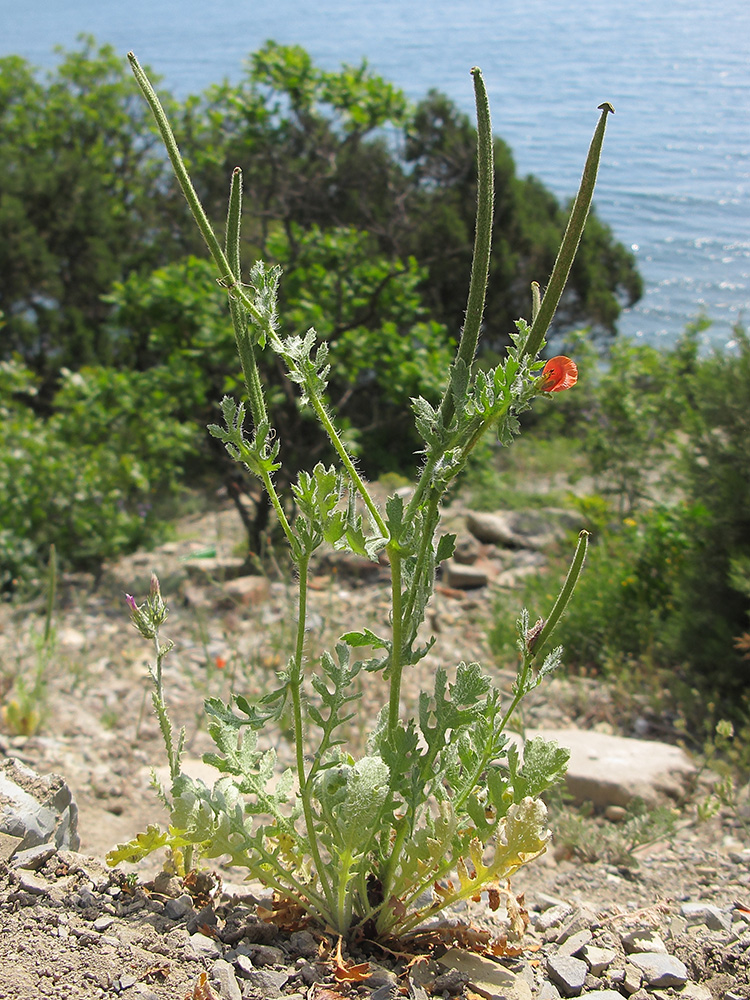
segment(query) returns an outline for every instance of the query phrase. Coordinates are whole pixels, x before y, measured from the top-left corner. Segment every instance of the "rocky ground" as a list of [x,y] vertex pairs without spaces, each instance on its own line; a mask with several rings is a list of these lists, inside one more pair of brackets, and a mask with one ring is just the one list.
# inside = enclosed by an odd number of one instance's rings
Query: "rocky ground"
[[[146,597],[151,569],[158,571],[171,612],[165,633],[176,645],[165,666],[167,700],[176,725],[186,725],[188,765],[200,774],[200,755],[212,747],[202,723],[201,702],[206,695],[261,694],[286,658],[294,623],[288,582],[237,575],[238,522],[232,509],[219,508],[181,523],[177,539],[153,553],[134,555],[109,567],[94,592],[83,578],[67,580],[61,590],[54,645],[43,647],[43,606],[0,607],[0,649],[5,705],[14,698],[9,684],[20,675],[29,691],[38,673],[44,678],[44,695],[30,704],[16,697],[16,717],[43,716],[35,735],[0,734],[0,760],[13,757],[38,772],[62,774],[77,801],[80,844],[75,852],[50,846],[24,851],[10,839],[0,844],[0,998],[101,998],[119,995],[164,1000],[297,996],[301,1000],[447,996],[551,999],[597,992],[599,1000],[681,997],[691,1000],[750,998],[750,853],[741,816],[722,812],[706,823],[697,821],[695,799],[681,802],[676,831],[631,853],[589,850],[584,863],[566,838],[516,877],[511,894],[524,894],[520,919],[529,923],[519,945],[507,944],[510,926],[503,906],[495,915],[476,903],[420,936],[390,949],[369,945],[337,957],[335,942],[302,921],[290,929],[266,920],[272,902],[232,870],[182,881],[159,872],[159,862],[113,871],[102,863],[107,850],[166,817],[149,787],[150,768],[164,763],[160,737],[150,706],[146,665],[151,650],[129,624],[123,593]],[[563,514],[531,519],[468,520],[460,507],[447,514],[460,533],[459,555],[440,583],[428,624],[439,642],[404,688],[405,707],[413,704],[424,677],[442,663],[479,658],[508,691],[514,674],[493,662],[483,640],[494,587],[508,587],[543,563],[550,524],[571,528]],[[343,557],[316,565],[308,619],[309,654],[326,647],[342,630],[386,625],[388,604],[384,569]],[[523,720],[528,726],[648,736],[649,714],[631,705],[625,714],[610,691],[597,682],[560,678],[537,690]],[[602,803],[606,815],[589,822],[611,844],[625,813],[619,805]],[[377,686],[365,686],[359,719],[371,719],[379,706]],[[282,732],[273,737],[282,760],[289,749]],[[363,744],[366,732],[355,726],[350,734],[354,748]]]

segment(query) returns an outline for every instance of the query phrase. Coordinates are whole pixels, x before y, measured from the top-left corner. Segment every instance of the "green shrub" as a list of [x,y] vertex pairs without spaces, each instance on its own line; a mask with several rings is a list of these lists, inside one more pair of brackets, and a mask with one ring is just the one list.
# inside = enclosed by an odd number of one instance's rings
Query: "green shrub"
[[[552,435],[564,425],[577,438],[604,494],[578,500],[579,509],[588,518],[592,539],[588,564],[560,633],[570,669],[632,671],[634,664],[671,674],[670,688],[680,684],[688,713],[706,713],[707,702],[737,717],[740,696],[750,682],[750,660],[744,656],[740,637],[747,632],[750,597],[747,568],[750,564],[750,342],[743,330],[736,330],[736,352],[699,357],[696,325],[670,352],[625,342],[614,345],[605,366],[592,372],[584,362],[579,386],[561,402],[558,414],[542,417],[536,431]],[[497,652],[508,651],[507,635],[497,626],[491,638]]]
[[63,382],[54,399],[53,416],[39,416],[22,399],[32,400],[37,386],[31,373],[16,363],[4,363],[0,388],[0,488],[1,575],[6,588],[44,561],[53,542],[63,566],[97,571],[103,559],[151,543],[163,533],[165,525],[165,499],[177,489],[181,461],[192,446],[193,432],[170,415],[170,399],[153,373],[118,372],[103,368],[64,373]]

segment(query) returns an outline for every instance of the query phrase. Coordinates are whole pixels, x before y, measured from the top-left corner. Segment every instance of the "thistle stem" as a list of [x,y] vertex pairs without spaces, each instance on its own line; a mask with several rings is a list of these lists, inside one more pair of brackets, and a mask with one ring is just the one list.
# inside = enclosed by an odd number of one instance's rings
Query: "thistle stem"
[[299,791],[310,848],[322,890],[330,912],[334,912],[336,902],[319,849],[308,783],[305,773],[304,744],[304,730],[302,716],[302,684],[307,598],[308,573],[310,556],[306,553],[301,556],[298,562],[299,577],[298,586],[298,618],[295,650],[290,671],[290,688],[292,700],[297,773],[299,784]]

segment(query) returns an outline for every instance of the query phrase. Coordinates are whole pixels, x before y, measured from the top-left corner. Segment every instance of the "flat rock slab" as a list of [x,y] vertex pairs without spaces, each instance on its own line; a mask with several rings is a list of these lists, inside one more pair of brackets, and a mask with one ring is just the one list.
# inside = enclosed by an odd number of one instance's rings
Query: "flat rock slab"
[[627,806],[633,798],[640,797],[649,806],[657,805],[666,798],[677,799],[683,794],[696,769],[686,754],[679,748],[654,741],[640,740],[575,729],[561,730],[528,730],[527,737],[538,735],[570,748],[571,754],[566,780],[568,790],[577,803],[588,801],[601,808],[611,805]]
[[631,955],[629,961],[640,969],[649,987],[658,987],[662,988],[673,986],[677,987],[684,986],[688,978],[686,966],[676,957],[659,953],[643,953]]
[[[19,841],[15,849],[23,851],[47,843],[54,843],[56,847],[77,849],[80,843],[77,831],[78,810],[70,789],[62,777],[56,774],[40,775],[17,759],[11,757],[0,761],[0,832]],[[5,840],[4,845],[7,852],[9,841]]]

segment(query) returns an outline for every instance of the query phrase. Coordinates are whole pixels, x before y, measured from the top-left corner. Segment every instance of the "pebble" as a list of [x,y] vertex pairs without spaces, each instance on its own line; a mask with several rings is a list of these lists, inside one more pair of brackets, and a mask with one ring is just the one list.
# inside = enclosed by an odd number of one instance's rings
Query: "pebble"
[[560,1000],[560,993],[555,985],[552,982],[548,981],[543,982],[538,993],[537,1000]]
[[219,944],[211,938],[205,936],[199,933],[190,936],[187,942],[185,951],[186,957],[199,960],[217,958],[221,955],[221,949]]
[[592,932],[586,928],[568,937],[561,946],[557,950],[557,954],[561,957],[569,957],[577,955],[592,939]]
[[174,898],[168,899],[164,905],[164,912],[167,917],[173,920],[177,920],[182,918],[189,914],[194,913],[192,897],[186,893]]
[[290,978],[289,973],[269,969],[254,970],[247,978],[248,985],[245,989],[245,994],[249,996],[254,993],[258,993],[266,1000],[272,1000],[282,995],[281,989]]
[[603,948],[587,944],[581,950],[581,956],[588,966],[592,975],[599,976],[609,967],[616,957],[617,953],[614,949],[608,948]]
[[559,926],[572,912],[572,907],[564,903],[552,906],[539,915],[535,924],[535,929],[541,933],[545,932],[556,926]]
[[581,907],[574,915],[561,929],[556,939],[558,944],[562,944],[574,935],[584,930],[588,930],[591,926],[597,922],[596,914],[587,907]]
[[11,866],[18,869],[25,869],[38,871],[57,851],[56,845],[47,843],[38,845],[15,853],[12,859]]
[[643,979],[641,970],[636,966],[632,964],[628,964],[623,971],[622,978],[611,975],[612,982],[620,982],[624,993],[629,996],[640,989]]
[[640,953],[645,952],[667,954],[667,948],[662,938],[651,929],[645,929],[641,928],[633,931],[627,934],[622,937],[622,943],[627,954]]
[[563,995],[567,997],[578,996],[582,991],[588,971],[588,967],[584,961],[568,956],[561,956],[556,954],[548,957],[546,965],[547,971],[554,984],[561,990]]
[[680,960],[673,956],[654,952],[631,955],[629,961],[641,971],[647,983],[651,987],[683,986],[688,980],[687,968]]
[[108,929],[114,922],[114,918],[110,916],[101,916],[96,918],[93,924],[93,928],[98,932],[102,932]]
[[308,931],[303,930],[291,933],[289,942],[290,948],[294,952],[307,959],[312,959],[317,957],[318,953],[318,944],[312,934]]
[[242,995],[232,965],[223,959],[219,959],[213,965],[211,969],[211,978],[218,984],[221,1000],[242,1000]]
[[609,989],[604,989],[591,992],[585,992],[580,995],[580,1000],[622,1000],[622,994],[617,991]]
[[50,887],[46,880],[22,869],[19,872],[18,881],[21,889],[34,895],[39,895],[41,896],[50,894]]
[[286,957],[283,951],[279,948],[270,945],[256,944],[251,944],[252,961],[254,966],[258,967],[269,966],[280,964],[284,964]]
[[247,955],[237,954],[233,959],[234,965],[242,976],[248,977],[251,976],[255,969],[251,959]]
[[702,924],[710,929],[728,931],[731,927],[731,914],[713,905],[699,902],[686,902],[681,907],[681,914],[687,921],[690,926]]

